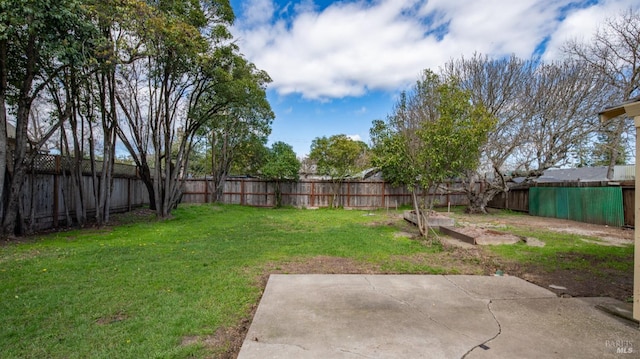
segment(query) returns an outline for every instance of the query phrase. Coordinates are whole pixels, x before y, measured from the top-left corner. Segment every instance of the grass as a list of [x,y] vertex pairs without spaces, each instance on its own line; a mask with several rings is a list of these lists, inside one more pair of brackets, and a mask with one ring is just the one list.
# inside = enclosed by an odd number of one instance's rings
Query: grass
[[[617,247],[613,246],[595,245],[582,240],[586,236],[567,233],[561,233],[542,230],[534,230],[510,227],[506,231],[525,237],[533,237],[545,242],[545,247],[532,247],[522,243],[510,246],[492,246],[488,248],[503,257],[522,263],[538,265],[549,272],[562,269],[580,269],[596,274],[604,270],[613,270],[627,272],[633,272],[633,246]],[[589,237],[588,239],[597,240]]]
[[248,314],[261,295],[257,280],[266,264],[319,255],[350,258],[356,261],[385,265],[397,271],[439,271],[428,267],[403,268],[393,256],[440,251],[440,246],[428,247],[414,240],[393,237],[398,228],[386,225],[364,225],[384,218],[385,212],[370,212],[329,210],[261,209],[233,206],[189,206],[175,210],[175,218],[167,221],[126,224],[112,229],[63,232],[39,237],[27,243],[0,246],[0,344],[3,358],[83,358],[87,357],[124,358],[138,357],[177,358],[210,355],[201,344],[180,345],[185,337],[211,335],[219,328],[233,325]]
[[[261,294],[259,279],[267,267],[279,268],[289,262],[320,256],[341,257],[378,268],[384,272],[407,273],[456,273],[456,269],[445,269],[429,264],[429,256],[443,251],[442,247],[395,235],[406,227],[401,220],[391,224],[385,211],[266,209],[235,206],[194,205],[178,208],[171,220],[164,221],[124,219],[121,226],[100,230],[78,230],[39,236],[24,242],[0,246],[0,346],[3,358],[126,358],[139,357],[172,358],[209,357],[217,354],[197,340],[185,345],[185,338],[211,336],[220,328],[232,327],[248,316]],[[538,238],[547,244],[541,248],[523,245],[493,246],[489,249],[505,259],[543,266],[550,271],[561,267],[595,269],[587,267],[597,258],[597,269],[632,270],[633,247],[605,247],[581,241],[578,236],[538,230],[534,232],[519,228],[507,228],[509,232]],[[415,263],[404,259],[417,256],[428,260]],[[502,213],[497,216],[522,215],[515,213]]]

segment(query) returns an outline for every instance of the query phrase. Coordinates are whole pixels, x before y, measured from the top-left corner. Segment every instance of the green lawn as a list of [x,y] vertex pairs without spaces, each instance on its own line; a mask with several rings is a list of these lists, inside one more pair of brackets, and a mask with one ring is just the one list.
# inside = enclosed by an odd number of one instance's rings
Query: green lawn
[[[0,246],[0,358],[170,358],[213,357],[226,351],[224,345],[210,345],[191,338],[207,338],[220,329],[235,327],[250,315],[251,309],[258,303],[261,292],[260,278],[268,268],[284,268],[289,263],[319,256],[344,258],[384,272],[405,273],[458,273],[455,255],[441,246],[397,235],[399,231],[412,229],[400,219],[391,219],[386,211],[263,209],[235,206],[192,205],[175,210],[173,219],[159,222],[149,218],[125,217],[119,221],[126,224],[102,230],[77,230],[46,235]],[[534,236],[548,244],[542,248],[529,247],[523,244],[490,247],[490,251],[506,261],[540,265],[549,270],[562,266],[577,268],[588,265],[584,258],[602,258],[602,267],[589,269],[631,270],[633,248],[605,247],[587,243],[574,236],[537,230],[534,234],[515,227],[506,230],[525,236]],[[474,256],[466,256],[482,273],[482,267]],[[497,216],[513,214],[502,212]]]
[[370,225],[371,221],[386,221],[386,212],[329,210],[263,209],[234,206],[205,206],[186,206],[176,210],[174,219],[161,222],[152,220],[103,230],[70,231],[43,236],[29,242],[0,246],[0,346],[3,358],[83,358],[87,357],[122,358],[163,357],[178,358],[211,355],[201,344],[181,345],[185,337],[210,335],[221,327],[233,326],[248,314],[259,298],[261,289],[257,280],[267,264],[322,255],[349,258],[362,262],[401,268],[393,263],[396,256],[443,250],[438,246],[426,246],[417,241],[393,235],[398,229],[386,224]]

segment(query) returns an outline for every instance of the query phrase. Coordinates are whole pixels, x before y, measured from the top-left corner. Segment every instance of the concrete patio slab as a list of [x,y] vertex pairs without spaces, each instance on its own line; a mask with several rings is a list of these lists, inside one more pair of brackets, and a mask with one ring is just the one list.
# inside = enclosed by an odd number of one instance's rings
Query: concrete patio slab
[[578,298],[558,298],[554,293],[515,277],[412,275],[271,275],[238,357],[242,359],[263,358],[463,358],[566,357],[595,358],[619,357],[624,350],[625,357],[640,357],[640,330],[597,309],[597,300],[585,301]]

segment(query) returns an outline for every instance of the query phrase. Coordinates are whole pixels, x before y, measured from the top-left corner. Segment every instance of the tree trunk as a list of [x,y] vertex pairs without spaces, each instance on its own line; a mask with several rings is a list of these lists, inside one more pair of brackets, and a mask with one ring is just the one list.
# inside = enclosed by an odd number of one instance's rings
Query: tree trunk
[[145,160],[139,167],[139,175],[147,190],[149,199],[149,206],[150,210],[156,210],[156,204],[154,192],[154,185],[150,169],[148,164]]
[[18,212],[19,197],[23,186],[25,174],[27,170],[26,155],[27,148],[29,144],[27,130],[29,115],[33,99],[32,94],[30,94],[35,76],[36,62],[38,55],[35,33],[28,38],[26,49],[25,75],[21,82],[17,104],[16,121],[16,136],[14,156],[10,169],[12,173],[11,177],[2,226],[4,235],[15,235],[16,223]]
[[281,208],[282,206],[281,187],[281,182],[280,180],[276,180],[275,183],[275,204],[276,208]]
[[332,191],[332,196],[329,204],[330,208],[338,208],[340,205],[340,190],[342,182],[343,181],[337,181],[333,180],[331,185]]
[[419,204],[419,199],[416,193],[419,187],[414,186],[412,193],[413,204],[416,217],[416,224],[422,237],[428,237],[428,224],[424,222],[426,222]]
[[615,125],[615,129],[613,135],[613,140],[608,147],[610,148],[609,161],[607,168],[607,179],[613,180],[614,174],[614,169],[618,161],[619,155],[620,157],[619,149],[621,141],[621,137],[624,130],[624,121],[620,119]]
[[[5,104],[6,100],[7,80],[7,68],[6,64],[7,48],[7,39],[0,39],[0,204],[4,204],[5,200],[4,196],[5,192],[5,178],[8,159],[8,139],[6,122],[7,116]],[[0,214],[3,214],[0,218],[0,224],[6,212],[6,208],[0,208]]]

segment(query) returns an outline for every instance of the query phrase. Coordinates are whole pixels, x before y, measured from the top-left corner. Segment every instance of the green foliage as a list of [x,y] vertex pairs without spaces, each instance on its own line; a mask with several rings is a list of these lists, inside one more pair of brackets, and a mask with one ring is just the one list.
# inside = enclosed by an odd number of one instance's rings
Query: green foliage
[[330,176],[333,179],[342,179],[350,175],[353,175],[363,170],[368,166],[367,155],[368,146],[363,142],[353,140],[343,134],[328,137],[321,137],[315,138],[312,142],[309,158],[316,163],[318,174]]
[[329,206],[333,208],[339,206],[338,196],[339,198],[340,185],[348,176],[352,176],[365,169],[369,166],[368,147],[363,141],[355,141],[342,134],[328,137],[319,137],[314,139],[311,145],[311,150],[309,155],[309,159],[316,164],[316,172],[321,175],[329,176],[333,182],[332,187],[333,194],[329,201]]
[[614,132],[605,130],[597,136],[597,140],[592,145],[585,163],[590,166],[608,166],[614,153],[612,146],[613,143],[617,143],[615,165],[623,165],[627,163],[628,148],[623,144],[626,142],[619,140],[614,142],[613,137],[617,135]]
[[236,149],[231,166],[230,173],[233,175],[245,175],[258,176],[261,172],[261,168],[266,160],[267,159],[269,150],[266,145],[267,137],[260,137],[253,136],[246,141],[240,142]]
[[426,145],[422,149],[419,157],[425,164],[424,170],[420,172],[421,183],[424,188],[429,188],[431,185],[459,175],[468,169],[474,169],[478,165],[480,152],[490,130],[496,124],[495,120],[482,106],[472,104],[470,91],[462,90],[456,82],[447,82],[438,86],[437,91],[440,100],[436,108],[439,114],[438,118],[418,130],[418,135]]
[[297,180],[299,175],[300,166],[301,166],[300,162],[297,158],[292,146],[282,142],[275,142],[272,146],[260,171],[264,178],[280,181],[287,180]]
[[262,176],[269,179],[275,180],[275,185],[276,207],[281,207],[282,205],[281,189],[280,189],[282,181],[297,181],[299,177],[299,173],[301,164],[291,146],[283,142],[275,142],[267,153],[266,160],[261,169]]
[[486,140],[488,133],[495,123],[495,119],[481,106],[471,103],[471,93],[460,88],[457,82],[452,80],[443,83],[434,73],[427,70],[414,88],[412,93],[403,93],[387,123],[380,120],[374,121],[371,129],[373,164],[381,169],[386,179],[395,185],[406,185],[410,188],[418,187],[427,189],[449,178],[455,177],[467,169],[475,168],[478,164],[481,147]]
[[[374,121],[370,132],[373,144],[373,165],[381,169],[386,180],[395,185],[405,185],[415,192],[421,188],[425,194],[447,179],[458,176],[468,169],[473,169],[478,165],[481,149],[496,121],[483,106],[472,103],[471,93],[462,89],[457,81],[450,79],[444,82],[433,72],[426,70],[414,87],[411,93],[403,93],[386,123],[380,120]],[[421,206],[418,198],[414,195],[414,208],[419,213]],[[424,236],[428,233],[428,229],[419,221],[418,226]]]

